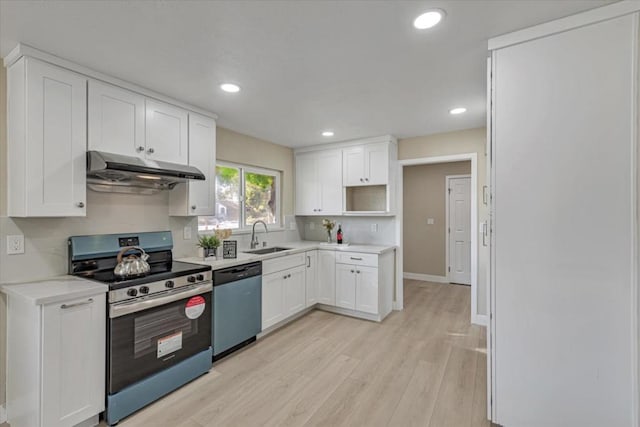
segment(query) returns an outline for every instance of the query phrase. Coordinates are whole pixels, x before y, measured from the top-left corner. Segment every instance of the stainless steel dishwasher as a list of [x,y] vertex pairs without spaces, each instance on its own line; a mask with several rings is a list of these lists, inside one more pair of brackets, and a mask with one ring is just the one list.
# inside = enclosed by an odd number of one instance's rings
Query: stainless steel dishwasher
[[212,321],[213,341],[213,360],[218,360],[256,340],[256,335],[261,332],[261,323],[262,285],[261,281],[262,267],[261,261],[213,271],[213,296],[214,300]]

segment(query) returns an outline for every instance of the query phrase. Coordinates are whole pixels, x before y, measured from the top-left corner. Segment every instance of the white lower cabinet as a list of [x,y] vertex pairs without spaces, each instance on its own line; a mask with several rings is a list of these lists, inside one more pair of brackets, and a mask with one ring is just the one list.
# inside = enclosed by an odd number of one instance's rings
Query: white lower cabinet
[[105,293],[44,305],[37,305],[26,299],[10,295],[8,302],[7,416],[12,427],[61,427],[92,424],[90,420],[97,422],[97,415],[104,410],[105,372],[105,332],[106,328]]
[[306,292],[305,275],[306,267],[304,264],[304,254],[297,254],[265,261],[263,263],[263,271],[271,271],[279,266],[284,266],[293,263],[299,264],[294,267],[290,267],[266,274],[262,276],[262,331],[303,310],[306,306]]
[[392,310],[393,293],[395,272],[393,251],[380,255],[364,253],[346,252],[339,252],[336,256],[336,273],[335,290],[336,298],[335,307],[354,311],[342,313],[379,321],[381,320]]

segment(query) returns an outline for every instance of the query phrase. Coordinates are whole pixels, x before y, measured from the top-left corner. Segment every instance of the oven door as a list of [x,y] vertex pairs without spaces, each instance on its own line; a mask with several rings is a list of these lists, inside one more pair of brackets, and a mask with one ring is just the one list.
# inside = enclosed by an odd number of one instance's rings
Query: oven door
[[109,354],[107,380],[107,390],[109,394],[115,393],[127,386],[209,348],[211,344],[212,304],[212,284],[201,284],[166,292],[161,295],[109,305],[109,323],[108,340]]

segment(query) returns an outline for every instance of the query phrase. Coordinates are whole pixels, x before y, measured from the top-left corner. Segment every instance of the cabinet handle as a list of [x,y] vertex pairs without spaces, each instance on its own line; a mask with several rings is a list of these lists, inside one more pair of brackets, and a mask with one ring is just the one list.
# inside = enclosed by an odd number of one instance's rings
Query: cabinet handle
[[358,270],[355,272],[358,274],[360,274],[360,271]]
[[310,256],[307,256],[307,267],[309,268],[311,267]]
[[357,257],[350,257],[351,260],[359,260],[359,261],[363,260],[363,258]]
[[289,273],[287,277],[290,278],[291,277],[291,273],[290,275]]
[[364,179],[362,178],[360,178],[360,182],[364,182]]
[[152,154],[154,153],[154,149],[153,148],[149,148],[147,151],[148,154]]
[[142,152],[146,149],[142,146],[138,146],[136,149],[137,152]]
[[350,270],[351,273],[354,273],[354,270]]
[[367,178],[365,178],[365,181],[367,182],[370,180]]
[[284,277],[283,275],[283,279],[287,279],[287,278],[286,274]]
[[196,205],[192,205],[191,208],[193,210],[197,209],[196,208]]
[[76,205],[78,206],[76,207],[83,208],[85,207],[85,204],[82,202],[78,202]]
[[63,304],[59,307],[62,309],[67,309],[78,306],[89,304],[93,303],[94,299],[90,298],[86,301],[70,304]]

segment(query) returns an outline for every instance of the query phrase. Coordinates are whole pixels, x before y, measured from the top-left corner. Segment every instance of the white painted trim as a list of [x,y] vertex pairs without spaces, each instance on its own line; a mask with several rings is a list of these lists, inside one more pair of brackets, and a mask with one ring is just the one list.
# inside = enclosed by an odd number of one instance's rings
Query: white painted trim
[[446,276],[441,276],[419,273],[403,272],[403,278],[407,279],[423,281],[439,283],[450,283]]
[[472,323],[477,325],[484,326],[486,327],[488,324],[488,317],[489,316],[485,315],[476,314]]
[[357,145],[388,142],[392,144],[397,144],[397,138],[391,135],[381,135],[383,136],[370,137],[352,140],[340,141],[304,147],[299,147],[294,149],[294,153],[300,153],[309,152],[332,149],[340,149]]
[[111,76],[56,56],[27,45],[23,43],[19,43],[4,59],[4,64],[7,68],[21,57],[26,56],[32,57],[58,66],[94,79],[120,87],[173,105],[190,111],[198,113],[212,119],[217,120],[218,116],[214,113],[184,102],[171,98],[159,93]]
[[[450,181],[451,179],[462,178],[471,178],[471,175],[467,174],[462,175],[446,175],[445,178],[445,230],[448,230],[450,227],[449,219],[450,207],[450,193],[449,195]],[[446,232],[445,245],[445,275],[448,282],[451,282],[450,261],[450,232]]]
[[401,310],[403,306],[403,228],[403,171],[405,166],[454,162],[471,160],[471,317],[470,321],[474,324],[479,314],[477,303],[478,281],[478,192],[477,185],[478,179],[477,152],[449,155],[400,160],[398,162],[397,176],[396,219],[396,244],[398,248],[396,252],[397,259],[396,294],[396,301],[394,301],[394,309]]
[[637,169],[640,164],[640,150],[638,146],[640,142],[640,113],[639,109],[640,97],[640,84],[638,84],[640,77],[640,13],[636,13],[633,27],[634,39],[638,41],[633,52],[633,65],[632,78],[633,93],[631,111],[636,118],[636,122],[632,120],[631,139],[631,170],[634,175],[631,183],[632,237],[630,252],[632,261],[631,270],[631,308],[632,376],[632,423],[635,427],[640,425],[640,329],[640,307],[638,286],[640,282],[640,274],[638,257],[640,256],[640,194],[640,174]]
[[486,163],[486,183],[488,190],[487,202],[488,212],[486,221],[488,253],[486,271],[486,300],[487,320],[486,337],[487,355],[486,359],[487,373],[487,382],[486,386],[487,390],[487,420],[494,420],[492,408],[494,376],[493,378],[493,338],[491,327],[491,315],[492,311],[491,298],[491,235],[492,185],[491,173],[492,155],[492,118],[493,112],[492,108],[493,90],[492,67],[492,59],[490,56],[487,60],[487,96],[486,103],[487,119],[485,155]]
[[551,35],[625,15],[640,11],[640,2],[636,0],[624,0],[618,2],[559,19],[489,39],[488,44],[488,49],[493,50],[502,48]]
[[496,301],[495,278],[495,250],[494,225],[496,220],[495,207],[496,200],[492,190],[495,188],[495,150],[493,150],[493,143],[496,137],[495,130],[493,123],[496,116],[495,106],[496,104],[495,79],[495,73],[497,62],[497,55],[495,51],[491,53],[491,61],[492,73],[490,90],[491,96],[491,104],[487,116],[489,126],[488,131],[490,138],[487,142],[488,143],[489,151],[487,159],[489,160],[488,170],[490,178],[490,184],[489,225],[489,240],[490,252],[488,269],[489,275],[488,291],[487,296],[489,300],[488,310],[489,318],[489,325],[488,329],[491,336],[487,346],[488,351],[487,355],[491,362],[490,374],[487,378],[491,383],[491,415],[490,420],[497,420],[497,412],[498,398],[496,394],[496,382],[495,339],[496,335],[495,320],[494,314]]
[[4,405],[0,405],[0,424],[7,422],[7,415],[6,410]]

